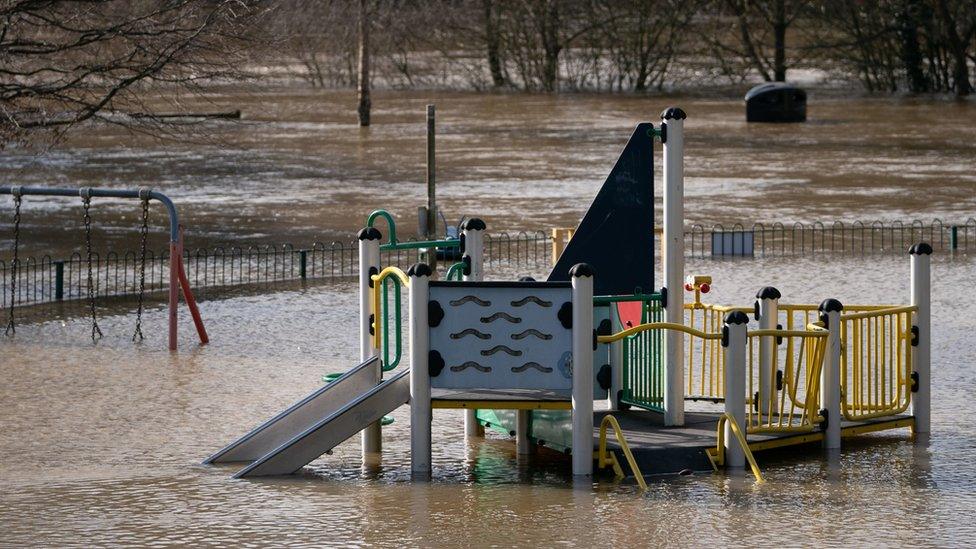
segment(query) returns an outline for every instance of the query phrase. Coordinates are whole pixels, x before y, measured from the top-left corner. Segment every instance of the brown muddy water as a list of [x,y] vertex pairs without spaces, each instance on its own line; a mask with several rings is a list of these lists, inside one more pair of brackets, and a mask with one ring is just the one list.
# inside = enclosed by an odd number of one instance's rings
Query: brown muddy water
[[[382,464],[361,465],[357,440],[348,441],[292,479],[232,480],[233,468],[200,466],[210,453],[319,386],[321,374],[349,369],[358,358],[355,287],[347,282],[209,300],[201,304],[213,343],[195,347],[191,324],[183,323],[179,354],[165,351],[165,310],[154,305],[147,313],[144,344],[130,342],[134,319],[131,303],[98,310],[105,339],[93,346],[83,317],[51,309],[49,319],[22,324],[14,338],[0,338],[0,546],[212,545],[403,546],[703,545],[969,546],[976,535],[976,429],[974,425],[976,301],[973,256],[933,259],[933,432],[929,440],[911,441],[904,430],[864,437],[828,459],[815,449],[759,459],[768,482],[758,486],[742,473],[654,478],[647,493],[607,480],[573,487],[567,461],[545,456],[519,461],[510,440],[493,435],[483,441],[465,442],[459,411],[438,411],[434,417],[434,478],[428,484],[409,480],[409,411],[402,407],[386,432]],[[674,102],[688,110],[687,220],[693,222],[841,219],[964,219],[975,214],[974,104],[826,98],[811,101],[811,123],[799,126],[746,126],[739,102],[715,99],[451,94],[379,94],[373,129],[350,127],[350,94],[291,91],[213,97],[217,107],[244,108],[247,121],[221,127],[217,142],[160,145],[99,128],[39,158],[8,150],[0,159],[4,183],[133,186],[149,184],[174,196],[191,228],[190,246],[222,242],[308,241],[350,237],[371,208],[390,207],[409,228],[423,193],[423,106],[432,98],[439,105],[439,193],[452,219],[464,213],[483,216],[491,229],[538,228],[571,224],[581,215],[633,126]],[[714,302],[749,305],[759,286],[774,284],[789,302],[818,302],[828,296],[848,302],[907,303],[909,294],[908,257],[822,257],[736,261],[690,260],[687,271],[714,275]],[[27,252],[58,254],[80,248],[80,208],[71,202],[32,200],[25,212]],[[134,207],[105,202],[93,210],[102,245],[125,246],[135,235]],[[544,273],[494,272],[492,278]],[[0,217],[11,212],[3,198]]]
[[[603,181],[637,121],[658,122],[664,106],[679,105],[686,110],[686,221],[690,224],[816,221],[941,219],[965,222],[976,210],[976,103],[909,99],[862,99],[811,94],[807,124],[745,124],[742,100],[730,98],[383,92],[374,99],[374,126],[362,130],[354,124],[354,96],[347,92],[282,89],[251,92],[216,92],[186,109],[209,112],[242,108],[244,121],[208,123],[208,139],[192,135],[161,143],[109,127],[85,128],[62,146],[41,154],[7,149],[0,157],[1,184],[128,187],[151,186],[172,196],[184,216],[189,247],[217,244],[291,243],[297,246],[319,241],[348,240],[374,208],[386,208],[397,214],[403,235],[416,234],[416,208],[425,201],[425,104],[438,105],[437,171],[439,204],[450,224],[466,214],[487,218],[490,231],[544,229],[574,225]],[[31,198],[24,207],[25,253],[62,255],[82,247],[80,200]],[[138,206],[130,202],[98,201],[92,210],[96,247],[131,248],[138,232]],[[10,197],[0,199],[0,240],[10,240]],[[154,239],[161,245],[165,230],[162,212],[154,208]],[[660,177],[660,146],[654,166]]]
[[[395,411],[396,423],[386,429],[382,464],[362,467],[357,439],[350,440],[291,479],[232,480],[235,468],[200,466],[201,459],[319,386],[320,375],[350,368],[356,361],[356,289],[349,283],[210,301],[201,304],[214,341],[207,347],[194,346],[192,327],[184,324],[179,354],[165,351],[165,310],[153,308],[147,317],[147,342],[136,346],[129,341],[133,322],[132,310],[101,311],[105,340],[92,346],[84,320],[52,321],[21,326],[15,338],[1,340],[0,407],[0,546],[200,545],[400,546],[704,546],[964,546],[976,536],[976,477],[972,363],[976,362],[976,298],[971,290],[974,259],[938,257],[933,263],[933,432],[929,441],[910,441],[904,429],[846,442],[842,453],[827,460],[817,447],[759,460],[768,482],[759,486],[742,473],[652,478],[648,492],[609,480],[573,487],[567,461],[542,457],[518,461],[511,440],[496,436],[466,444],[459,411],[437,411],[434,416],[433,479],[430,483],[409,480],[409,409]],[[762,283],[774,283],[791,302],[816,302],[829,295],[850,302],[906,303],[909,295],[908,258],[884,256],[865,261],[820,259],[690,262],[688,270],[715,276],[715,302],[746,305]]]

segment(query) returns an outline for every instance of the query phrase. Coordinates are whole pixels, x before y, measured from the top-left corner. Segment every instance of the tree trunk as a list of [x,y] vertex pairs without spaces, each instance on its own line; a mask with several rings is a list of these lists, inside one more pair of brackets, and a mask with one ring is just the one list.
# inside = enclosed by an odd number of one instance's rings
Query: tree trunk
[[938,7],[946,35],[948,48],[953,58],[953,82],[956,95],[961,97],[969,95],[973,90],[969,80],[969,72],[966,51],[966,45],[960,37],[956,27],[956,21],[949,9],[947,0],[937,0]]
[[899,15],[899,29],[901,41],[901,53],[902,63],[905,69],[909,91],[913,93],[923,93],[929,91],[929,83],[922,66],[923,57],[920,49],[918,36],[919,18],[924,7],[919,0],[904,0]]
[[542,79],[543,90],[551,93],[558,90],[558,80],[559,56],[562,48],[559,35],[560,28],[558,6],[558,0],[546,0],[543,8],[541,29],[542,33],[542,43],[544,51],[544,61]]
[[752,39],[746,14],[746,9],[745,5],[736,0],[728,0],[728,4],[733,10],[737,17],[740,34],[740,39],[745,51],[745,55],[760,75],[766,81],[771,81],[772,79],[762,60]]
[[785,58],[785,44],[787,25],[785,10],[785,0],[775,0],[774,7],[774,80],[781,82],[785,81],[787,68]]
[[493,86],[497,88],[505,85],[506,81],[502,67],[500,48],[500,44],[501,40],[497,23],[494,13],[493,4],[493,0],[483,0],[484,13],[485,19],[485,38],[487,53],[487,59],[492,80]]
[[370,125],[371,99],[370,101],[369,48],[369,24],[367,12],[367,0],[360,0],[359,15],[359,50],[358,107],[359,125],[365,127]]

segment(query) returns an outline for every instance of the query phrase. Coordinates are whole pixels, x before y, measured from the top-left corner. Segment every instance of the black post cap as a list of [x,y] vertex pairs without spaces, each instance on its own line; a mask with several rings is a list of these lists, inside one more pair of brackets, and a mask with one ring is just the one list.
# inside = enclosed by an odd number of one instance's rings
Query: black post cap
[[485,230],[486,226],[485,222],[479,218],[471,218],[464,221],[461,226],[461,230]]
[[536,282],[536,279],[530,276],[523,276],[518,279],[519,282]]
[[677,107],[670,107],[661,112],[661,120],[682,120],[686,119],[686,114],[681,108]]
[[909,248],[909,255],[931,255],[933,252],[931,245],[925,242],[921,242],[913,245]]
[[774,287],[770,286],[767,286],[760,289],[757,293],[756,297],[759,299],[779,299],[782,297],[780,291]]
[[823,313],[832,312],[841,312],[844,308],[842,304],[839,300],[832,298],[828,298],[821,303],[819,307],[819,311]]
[[731,325],[748,324],[748,316],[742,311],[731,311],[725,318],[723,323]]
[[593,277],[595,274],[595,269],[587,263],[579,263],[570,268],[569,275],[572,277]]
[[415,263],[407,270],[407,275],[411,277],[432,276],[433,272],[430,266],[424,263]]
[[358,232],[358,239],[361,241],[366,240],[370,241],[374,240],[378,240],[382,238],[380,231],[376,228],[372,227],[367,227]]

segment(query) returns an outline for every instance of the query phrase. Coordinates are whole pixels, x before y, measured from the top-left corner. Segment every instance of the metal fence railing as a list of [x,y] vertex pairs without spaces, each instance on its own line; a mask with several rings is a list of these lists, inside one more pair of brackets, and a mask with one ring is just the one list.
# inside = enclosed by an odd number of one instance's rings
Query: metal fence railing
[[730,226],[716,224],[708,228],[700,224],[693,225],[685,233],[686,254],[696,258],[717,255],[795,256],[832,253],[836,254],[859,255],[890,253],[904,253],[911,245],[924,241],[929,243],[936,252],[965,252],[976,250],[976,218],[969,217],[965,222],[948,223],[936,218],[928,223],[919,220],[903,221],[855,221],[846,223],[842,221],[783,224],[779,222],[769,224],[755,223],[748,227],[738,222]]
[[[354,242],[331,242],[300,248],[288,244],[241,247],[220,247],[184,250],[184,266],[191,286],[200,294],[209,289],[255,285],[271,285],[279,282],[349,278],[358,274],[358,244]],[[7,308],[11,303],[20,306],[88,298],[88,259],[76,253],[64,259],[56,259],[49,256],[20,258],[12,289],[10,260],[0,260],[0,307]],[[524,232],[485,235],[485,261],[487,266],[533,269],[548,267],[549,237],[543,232]],[[104,254],[94,253],[92,259],[92,281],[97,298],[135,296],[139,289],[141,260],[137,251],[111,251]],[[169,282],[169,251],[146,250],[145,291],[151,293],[167,291]],[[422,249],[399,249],[380,252],[383,265],[405,268],[421,259]],[[454,262],[446,259],[445,267]]]

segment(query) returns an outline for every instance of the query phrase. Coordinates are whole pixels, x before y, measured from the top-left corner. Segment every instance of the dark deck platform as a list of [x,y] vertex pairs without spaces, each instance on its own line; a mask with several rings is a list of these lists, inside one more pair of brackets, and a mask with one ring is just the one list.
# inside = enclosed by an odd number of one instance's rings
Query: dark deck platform
[[[664,427],[662,414],[653,412],[632,410],[628,411],[595,411],[594,448],[598,445],[599,425],[605,415],[611,414],[618,420],[627,442],[643,474],[674,474],[683,470],[700,471],[711,471],[711,465],[705,453],[706,448],[715,448],[717,423],[721,413],[685,412],[685,426],[679,427]],[[818,442],[823,439],[820,430],[807,433],[794,433],[778,435],[749,434],[749,443],[754,452],[787,446]],[[857,422],[842,422],[842,436],[849,436],[876,431],[910,426],[914,419],[907,414]],[[607,429],[608,448],[619,450],[619,446],[611,429]]]
[[431,395],[433,408],[472,408],[495,409],[542,409],[571,410],[571,393],[566,391],[528,390],[518,389],[474,390],[432,389]]

